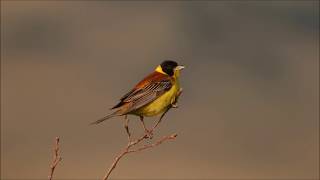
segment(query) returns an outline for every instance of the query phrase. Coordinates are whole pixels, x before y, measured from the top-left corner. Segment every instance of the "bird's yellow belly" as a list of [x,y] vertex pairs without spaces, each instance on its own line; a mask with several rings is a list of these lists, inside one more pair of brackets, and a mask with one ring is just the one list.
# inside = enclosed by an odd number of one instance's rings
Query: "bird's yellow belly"
[[141,108],[137,111],[136,110],[135,114],[145,116],[155,116],[165,111],[169,105],[173,103],[175,100],[177,93],[179,89],[179,85],[180,84],[176,83],[175,84],[169,91],[165,93],[161,96],[149,104]]

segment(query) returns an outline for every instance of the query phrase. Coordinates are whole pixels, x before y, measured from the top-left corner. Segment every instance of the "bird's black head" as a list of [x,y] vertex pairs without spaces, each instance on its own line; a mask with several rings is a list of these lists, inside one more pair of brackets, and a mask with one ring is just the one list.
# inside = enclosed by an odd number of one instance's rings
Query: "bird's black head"
[[169,76],[173,76],[174,75],[174,71],[175,69],[178,65],[178,63],[174,61],[170,60],[166,60],[162,62],[161,65],[162,71],[169,75]]

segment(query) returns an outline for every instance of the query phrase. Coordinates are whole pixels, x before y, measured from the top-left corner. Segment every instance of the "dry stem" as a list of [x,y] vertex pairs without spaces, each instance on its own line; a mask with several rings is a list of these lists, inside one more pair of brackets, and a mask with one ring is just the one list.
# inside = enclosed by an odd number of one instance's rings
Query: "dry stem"
[[159,145],[164,142],[168,140],[172,140],[176,138],[177,136],[177,134],[176,133],[169,136],[165,136],[160,139],[156,142],[152,144],[146,145],[141,146],[136,149],[131,150],[132,147],[138,144],[145,139],[148,139],[148,134],[144,134],[139,138],[134,141],[128,143],[127,145],[115,159],[114,161],[108,170],[103,179],[103,180],[107,180],[111,173],[115,168],[118,163],[123,156],[129,153],[137,152],[142,151],[147,149],[152,148]]
[[62,158],[59,154],[60,147],[59,146],[59,139],[60,141],[59,137],[56,137],[55,142],[54,148],[53,151],[53,160],[50,167],[50,173],[48,177],[49,180],[52,180],[53,178],[54,171],[59,162],[63,159]]

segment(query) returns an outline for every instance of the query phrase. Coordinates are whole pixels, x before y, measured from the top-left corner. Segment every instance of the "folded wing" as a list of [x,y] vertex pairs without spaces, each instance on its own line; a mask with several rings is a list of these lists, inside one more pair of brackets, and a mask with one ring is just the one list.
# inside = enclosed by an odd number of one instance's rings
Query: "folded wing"
[[159,73],[155,72],[150,75],[136,85],[134,89],[133,89],[128,93],[123,96],[118,104],[111,109],[113,109],[123,107],[121,106],[126,105],[127,109],[126,107],[125,113],[133,111],[150,103],[159,97],[166,92],[172,87],[172,83],[170,77],[166,75]]

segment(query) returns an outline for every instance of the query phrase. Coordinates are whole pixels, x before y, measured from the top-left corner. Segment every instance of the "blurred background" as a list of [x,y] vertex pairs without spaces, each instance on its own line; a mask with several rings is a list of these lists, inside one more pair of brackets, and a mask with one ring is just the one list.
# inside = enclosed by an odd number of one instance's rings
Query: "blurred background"
[[[167,179],[188,179],[319,179],[319,173],[319,49],[319,1],[224,1],[200,2],[188,1],[156,2],[138,1],[134,2],[72,1],[1,1],[1,179],[47,179],[52,158],[52,148],[55,136],[60,136],[62,161],[55,171],[56,179],[97,179],[102,177],[118,152],[128,142],[121,118],[116,118],[97,126],[88,126],[89,123],[109,113],[109,108],[140,79],[152,71],[163,59],[173,59],[186,66],[181,78],[184,92],[179,102],[179,108],[170,111],[160,125],[154,139],[176,132],[178,136],[176,140],[141,153],[132,154],[123,158],[113,173],[112,178]],[[138,118],[130,116],[130,127],[136,137],[143,132]],[[147,125],[151,126],[158,118],[147,118]]]

